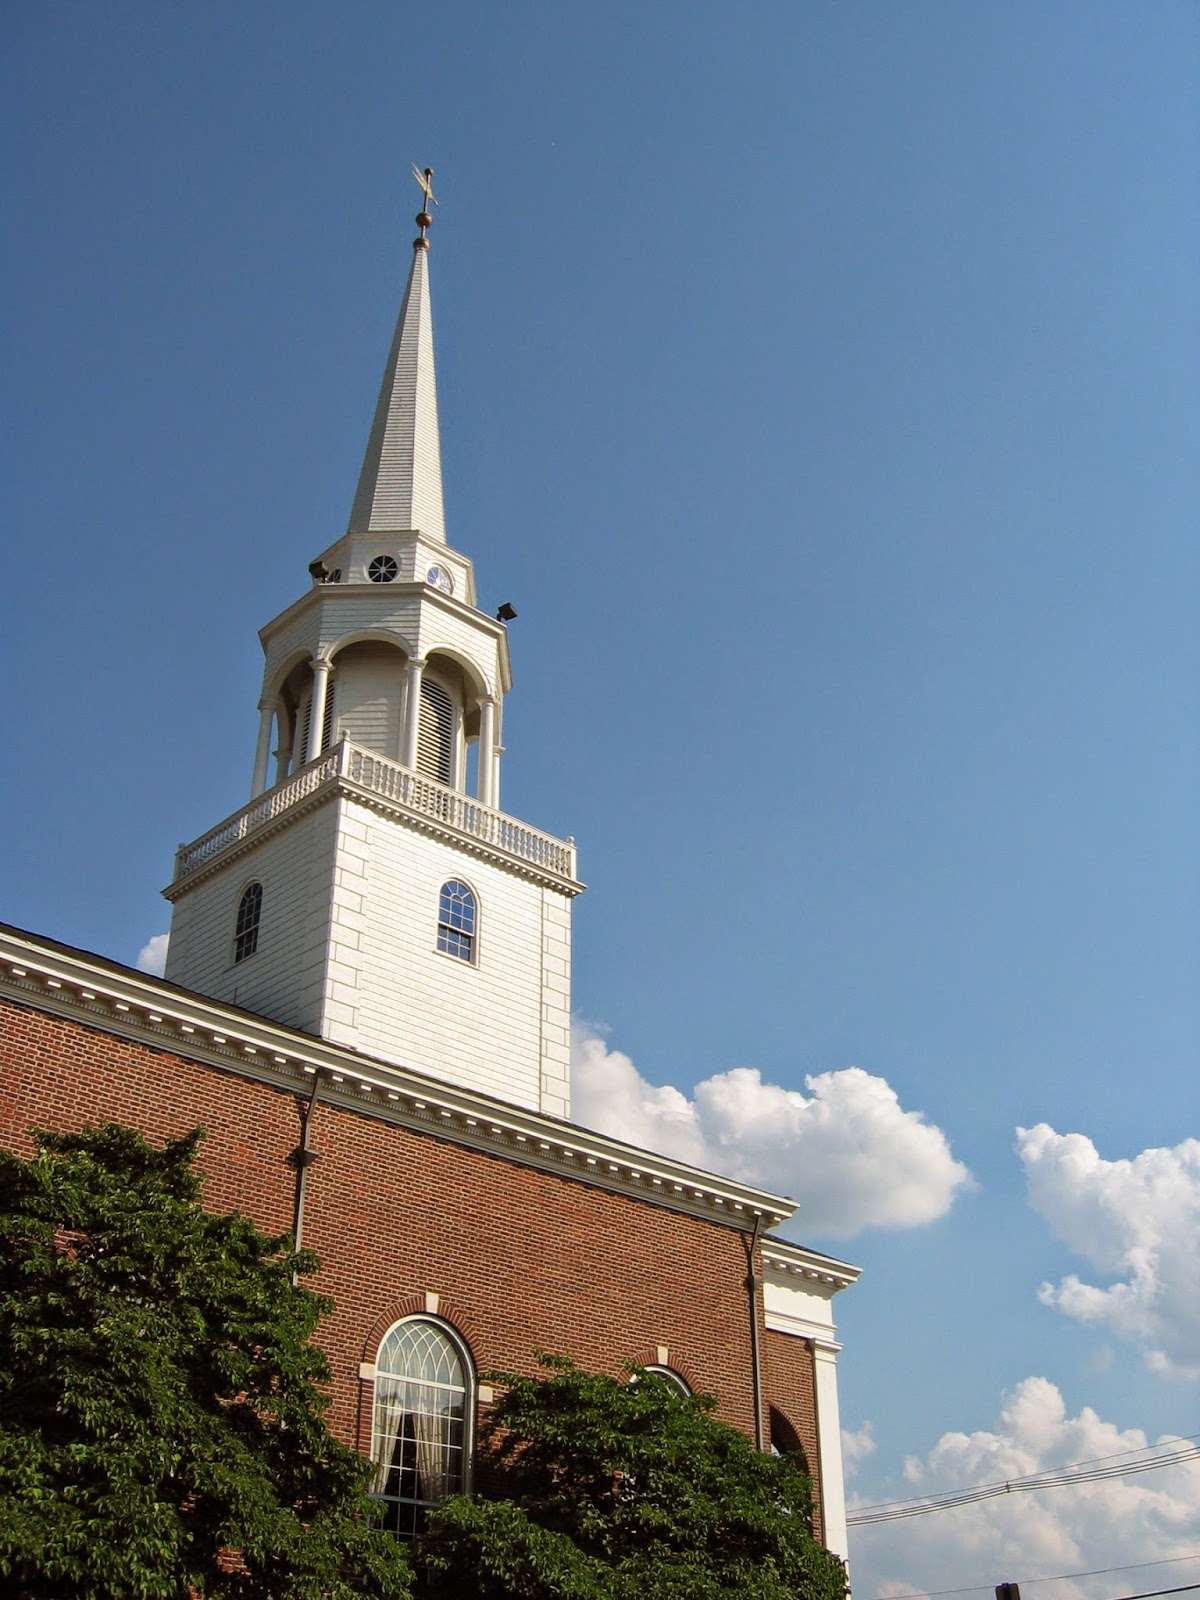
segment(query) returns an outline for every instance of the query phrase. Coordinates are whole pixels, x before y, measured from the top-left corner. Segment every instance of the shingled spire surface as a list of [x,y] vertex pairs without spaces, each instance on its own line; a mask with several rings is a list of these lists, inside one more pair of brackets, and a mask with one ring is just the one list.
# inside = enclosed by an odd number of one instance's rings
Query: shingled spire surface
[[412,266],[391,345],[348,526],[350,533],[420,531],[428,538],[446,543],[429,277],[427,239],[415,240]]

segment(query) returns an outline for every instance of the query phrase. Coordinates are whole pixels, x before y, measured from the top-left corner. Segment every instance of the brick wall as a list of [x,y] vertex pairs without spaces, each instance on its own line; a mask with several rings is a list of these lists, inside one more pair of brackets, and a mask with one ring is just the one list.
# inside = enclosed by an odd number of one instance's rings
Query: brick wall
[[[359,1377],[359,1363],[373,1361],[381,1335],[397,1317],[424,1309],[428,1293],[439,1295],[439,1312],[466,1340],[478,1370],[535,1371],[534,1349],[570,1354],[584,1368],[618,1374],[626,1361],[655,1362],[660,1346],[693,1388],[716,1394],[721,1418],[754,1434],[745,1243],[736,1231],[401,1128],[353,1111],[317,1104],[309,1138],[318,1158],[308,1170],[304,1240],[322,1259],[315,1286],[337,1304],[318,1335],[333,1368],[331,1423],[341,1437],[367,1448],[373,1386]],[[213,1209],[247,1211],[266,1232],[291,1228],[296,1176],[286,1163],[300,1132],[292,1095],[89,1027],[0,1001],[0,1144],[28,1155],[33,1125],[67,1131],[107,1119],[132,1124],[157,1140],[203,1126],[204,1202]],[[798,1432],[815,1476],[818,1467],[811,1354],[804,1342],[765,1331],[759,1306],[765,1389]]]
[[800,1447],[813,1483],[813,1515],[815,1536],[824,1539],[824,1527],[819,1476],[820,1456],[817,1420],[813,1350],[810,1341],[768,1329],[763,1349],[763,1385],[771,1410],[772,1433],[779,1433],[777,1441],[781,1449]]

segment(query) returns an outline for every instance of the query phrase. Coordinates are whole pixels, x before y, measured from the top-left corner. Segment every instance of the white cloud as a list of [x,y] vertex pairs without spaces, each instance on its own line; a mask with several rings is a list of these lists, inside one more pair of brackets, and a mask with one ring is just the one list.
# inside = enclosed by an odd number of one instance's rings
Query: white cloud
[[[856,1595],[871,1597],[1044,1577],[1168,1560],[1200,1551],[1200,1459],[1136,1475],[1026,1493],[1005,1494],[964,1507],[851,1530],[851,1565]],[[927,1456],[906,1461],[903,1486],[892,1487],[887,1498],[944,1494],[1063,1468],[1144,1448],[1151,1441],[1138,1429],[1120,1429],[1085,1406],[1076,1417],[1068,1417],[1060,1391],[1043,1377],[1029,1377],[1006,1397],[994,1431],[944,1433]],[[1111,1574],[1054,1586],[1055,1600],[1076,1600],[1156,1587],[1149,1578],[1127,1582]],[[1199,1563],[1172,1568],[1172,1585],[1200,1577]]]
[[799,1202],[804,1232],[847,1237],[869,1226],[907,1227],[930,1222],[946,1214],[959,1190],[970,1181],[968,1169],[953,1158],[946,1136],[917,1112],[903,1110],[889,1083],[854,1066],[806,1078],[808,1095],[764,1082],[757,1070],[743,1067],[709,1077],[695,1087],[691,1100],[677,1088],[648,1084],[627,1054],[609,1048],[595,1030],[581,1025],[573,1031],[573,1117],[586,1126],[716,1172],[785,1193]]
[[138,970],[158,976],[164,972],[169,936],[166,932],[151,937],[138,953],[136,964]]
[[841,1429],[841,1442],[844,1473],[847,1478],[853,1476],[861,1463],[875,1452],[876,1444],[873,1435],[873,1424],[869,1421],[856,1431]]
[[1151,1369],[1176,1377],[1200,1378],[1200,1141],[1191,1138],[1172,1148],[1148,1148],[1132,1160],[1105,1161],[1088,1138],[1080,1134],[1060,1135],[1044,1123],[1030,1129],[1018,1129],[1018,1150],[1025,1169],[1030,1205],[1043,1216],[1057,1237],[1113,1282],[1098,1287],[1071,1273],[1057,1285],[1043,1284],[1038,1298],[1076,1320],[1108,1328],[1115,1335],[1141,1346]]

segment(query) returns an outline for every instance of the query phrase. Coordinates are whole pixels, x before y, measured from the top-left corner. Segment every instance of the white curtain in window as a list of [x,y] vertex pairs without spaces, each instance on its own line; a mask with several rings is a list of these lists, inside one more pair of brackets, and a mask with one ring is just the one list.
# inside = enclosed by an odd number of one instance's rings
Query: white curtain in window
[[377,1379],[375,1399],[375,1461],[376,1467],[371,1486],[372,1493],[381,1494],[385,1492],[402,1429],[405,1410],[403,1390],[385,1379]]
[[424,1503],[439,1504],[449,1492],[455,1476],[451,1441],[449,1412],[438,1407],[438,1398],[434,1392],[426,1390],[413,1414],[418,1476],[417,1498]]

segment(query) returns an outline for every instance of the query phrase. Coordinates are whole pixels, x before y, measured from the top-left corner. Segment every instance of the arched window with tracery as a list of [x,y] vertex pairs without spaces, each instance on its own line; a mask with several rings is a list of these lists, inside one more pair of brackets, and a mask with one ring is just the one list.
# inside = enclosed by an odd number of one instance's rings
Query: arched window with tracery
[[440,889],[437,940],[437,950],[467,962],[474,961],[477,929],[477,911],[475,895],[469,886],[460,880],[448,880]]
[[671,1367],[659,1364],[651,1364],[641,1369],[646,1373],[659,1379],[669,1386],[680,1398],[689,1398],[692,1392],[691,1388],[683,1377]]
[[383,1525],[404,1536],[420,1531],[426,1513],[449,1495],[466,1491],[474,1402],[474,1380],[467,1350],[444,1325],[427,1318],[410,1318],[394,1325],[383,1338],[376,1361],[372,1456],[375,1466],[371,1492],[383,1504]]
[[236,915],[234,945],[234,962],[238,963],[253,955],[257,950],[263,898],[262,883],[252,881],[244,890],[240,898]]

